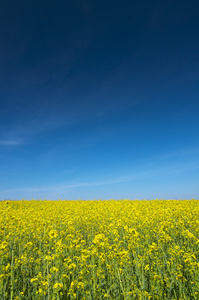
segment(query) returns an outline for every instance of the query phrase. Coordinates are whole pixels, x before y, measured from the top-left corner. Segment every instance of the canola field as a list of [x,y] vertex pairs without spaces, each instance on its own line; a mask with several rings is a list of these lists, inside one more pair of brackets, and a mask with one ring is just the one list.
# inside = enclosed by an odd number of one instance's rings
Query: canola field
[[88,201],[40,201],[0,201],[0,300],[64,300],[85,299],[91,300],[104,299],[123,300],[132,299],[142,300],[155,299],[166,300],[199,299],[199,201],[194,200],[156,200],[146,201],[115,200],[103,201],[98,200]]

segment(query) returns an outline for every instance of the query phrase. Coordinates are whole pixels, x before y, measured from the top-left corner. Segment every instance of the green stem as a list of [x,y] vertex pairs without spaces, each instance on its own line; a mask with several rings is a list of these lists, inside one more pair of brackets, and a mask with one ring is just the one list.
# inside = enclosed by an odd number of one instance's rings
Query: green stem
[[10,300],[13,300],[14,290],[13,292],[14,288],[14,259],[13,250],[12,248],[12,253],[11,268],[11,289]]

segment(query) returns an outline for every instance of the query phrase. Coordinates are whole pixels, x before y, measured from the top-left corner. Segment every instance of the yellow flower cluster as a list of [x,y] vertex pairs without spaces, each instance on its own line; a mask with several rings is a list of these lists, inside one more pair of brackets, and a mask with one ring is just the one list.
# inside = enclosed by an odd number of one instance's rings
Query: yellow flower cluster
[[0,299],[8,300],[42,300],[105,299],[142,300],[157,299],[164,300],[171,299],[176,300],[199,299],[199,200],[161,200],[145,201],[116,200],[102,201],[98,200],[88,201],[33,201],[0,201]]

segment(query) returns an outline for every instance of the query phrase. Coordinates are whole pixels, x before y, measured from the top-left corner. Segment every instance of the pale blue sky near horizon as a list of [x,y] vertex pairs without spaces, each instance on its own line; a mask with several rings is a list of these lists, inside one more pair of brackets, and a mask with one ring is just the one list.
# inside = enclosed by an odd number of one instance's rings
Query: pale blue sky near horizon
[[22,0],[3,2],[0,14],[0,194],[0,199],[47,199],[51,200],[64,199],[184,199],[199,198],[199,35],[199,5],[197,1],[127,1],[99,1],[81,0],[74,2],[60,0],[56,2],[44,0],[37,1],[33,3]]

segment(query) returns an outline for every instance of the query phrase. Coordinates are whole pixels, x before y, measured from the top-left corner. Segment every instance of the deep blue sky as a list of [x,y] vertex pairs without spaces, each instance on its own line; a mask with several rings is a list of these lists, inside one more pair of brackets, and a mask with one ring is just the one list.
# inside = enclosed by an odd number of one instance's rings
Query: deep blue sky
[[199,1],[148,0],[130,1],[102,0],[98,1],[84,0],[73,1],[59,0],[55,1],[45,0],[30,1],[24,0],[10,0],[1,2],[0,15],[0,199],[45,199],[131,199],[181,199],[199,198],[199,13]]

